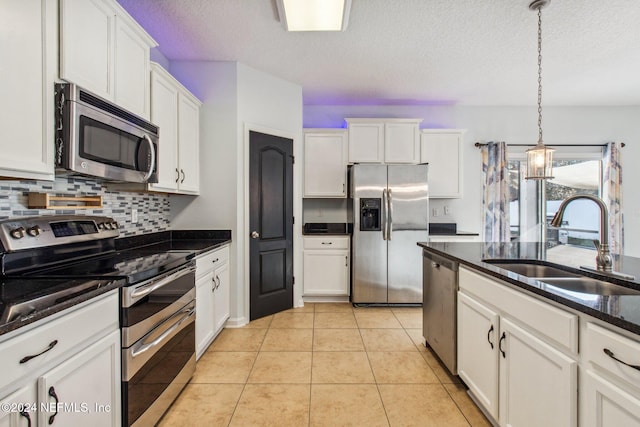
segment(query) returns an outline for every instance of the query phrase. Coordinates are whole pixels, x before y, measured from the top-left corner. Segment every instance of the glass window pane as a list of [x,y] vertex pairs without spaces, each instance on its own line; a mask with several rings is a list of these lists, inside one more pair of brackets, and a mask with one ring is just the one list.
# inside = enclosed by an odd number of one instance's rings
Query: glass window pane
[[[555,179],[548,181],[546,185],[546,213],[547,225],[551,221],[563,199],[578,194],[586,194],[600,197],[601,189],[601,176],[602,162],[598,160],[554,160],[553,171]],[[565,212],[561,228],[547,227],[547,241],[553,244],[565,244],[587,248],[594,248],[593,240],[599,238],[599,209],[593,201],[585,200],[576,200],[569,205]]]

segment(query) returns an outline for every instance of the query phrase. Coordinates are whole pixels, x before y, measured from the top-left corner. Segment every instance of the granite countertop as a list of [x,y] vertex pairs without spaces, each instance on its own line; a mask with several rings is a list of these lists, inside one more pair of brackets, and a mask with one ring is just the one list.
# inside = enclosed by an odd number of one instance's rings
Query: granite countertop
[[[544,261],[572,268],[581,275],[602,279],[602,276],[578,269],[580,265],[571,265],[566,256],[561,256],[553,248],[547,249],[543,243],[496,243],[474,242],[420,242],[417,244],[425,250],[448,258],[526,290],[634,333],[640,335],[640,295],[603,295],[574,292],[551,286],[543,282],[502,269],[496,264],[490,264],[482,260],[508,259],[519,260]],[[624,256],[615,258],[613,270],[635,276],[634,281],[609,278],[604,280],[640,291],[640,258]]]
[[477,236],[480,234],[471,232],[463,231],[457,229],[457,223],[436,223],[429,222],[429,235],[438,236]]
[[457,230],[454,232],[432,232],[430,229],[429,234],[431,236],[479,236],[479,233],[469,232],[467,231]]
[[[4,303],[0,298],[0,336],[77,305],[123,286],[127,282],[123,279],[106,281],[105,279],[106,284],[97,288],[72,297],[54,305],[43,309],[35,311],[28,315],[8,322],[4,317],[10,313],[5,313],[5,309],[9,309],[11,307],[5,307]],[[26,287],[40,284],[45,281],[38,279],[0,279],[0,290],[2,294],[2,298],[9,294],[16,294]],[[73,280],[61,279],[49,280],[47,285],[59,291],[67,286]]]
[[193,251],[196,256],[225,245],[231,243],[231,230],[172,230],[161,232],[116,239],[116,249],[134,251],[137,249],[142,249],[147,250],[151,248],[161,251],[176,250]]
[[348,235],[352,234],[353,228],[353,224],[347,223],[305,223],[302,230],[302,234],[306,236],[324,236],[328,235],[341,236]]
[[[68,284],[72,284],[73,279],[57,279],[47,280],[28,278],[5,278],[0,278],[0,335],[4,334],[67,309],[125,285],[126,280],[109,280],[107,284],[75,296],[53,306],[35,312],[28,316],[8,322],[3,319],[6,307],[4,298],[8,295],[12,295],[12,299],[21,298],[19,289],[41,286],[37,291],[47,295],[47,289],[59,290]],[[225,245],[231,243],[231,230],[174,230],[116,239],[116,251],[130,251],[135,254],[136,250],[148,252],[150,248],[159,252],[172,250],[191,251],[196,256]]]

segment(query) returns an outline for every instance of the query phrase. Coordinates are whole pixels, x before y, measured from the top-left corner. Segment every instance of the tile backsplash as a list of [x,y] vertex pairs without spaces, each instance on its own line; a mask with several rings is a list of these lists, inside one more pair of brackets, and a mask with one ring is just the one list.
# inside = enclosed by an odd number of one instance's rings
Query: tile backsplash
[[[170,225],[170,200],[168,195],[153,193],[137,193],[111,190],[100,181],[79,177],[57,177],[54,182],[48,181],[22,180],[0,181],[0,219],[29,216],[52,215],[102,215],[114,218],[120,225],[121,236],[129,236],[168,230]],[[103,207],[98,209],[28,209],[28,192],[48,193],[55,196],[83,195],[103,195]],[[131,209],[138,209],[138,223],[131,223]]]

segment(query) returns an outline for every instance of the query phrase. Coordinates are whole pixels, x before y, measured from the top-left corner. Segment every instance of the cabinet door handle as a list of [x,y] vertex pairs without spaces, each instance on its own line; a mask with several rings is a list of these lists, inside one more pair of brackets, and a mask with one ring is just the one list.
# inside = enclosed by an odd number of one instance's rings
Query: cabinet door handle
[[220,276],[216,276],[215,278],[217,283],[216,287],[216,291],[218,289],[221,283],[221,281],[219,277]]
[[489,343],[492,349],[494,348],[494,344],[491,342],[490,337],[491,334],[494,330],[494,325],[492,324],[487,334],[487,340]]
[[322,245],[332,245],[333,242],[321,242]]
[[49,417],[48,422],[49,425],[53,424],[53,423],[58,412],[58,406],[59,400],[57,395],[53,386],[51,386],[48,391],[48,395],[54,398],[55,400],[55,413]]
[[614,353],[609,349],[604,347],[603,351],[606,355],[618,362],[622,364],[632,368],[640,371],[640,366],[638,365],[634,365],[626,362],[616,357]]
[[348,267],[348,256],[345,256],[345,267]]
[[178,183],[180,178],[180,173],[178,169],[178,168],[175,169],[176,173],[176,177],[175,182]]
[[213,276],[211,280],[213,284],[212,288],[212,292],[215,292],[216,288],[217,290],[216,282],[214,277]]
[[31,427],[32,425],[31,418],[28,412],[24,411],[20,411],[22,412],[19,412],[19,415],[25,418],[26,418],[27,422],[27,427]]
[[215,263],[219,261],[219,258],[215,258],[217,259],[212,260],[212,263]]
[[39,353],[34,355],[26,356],[19,361],[20,364],[23,364],[34,358],[35,358],[49,351],[55,347],[58,343],[58,340],[55,340],[50,343],[49,343],[48,347]]
[[502,354],[503,358],[506,358],[506,354],[502,347],[502,344],[503,342],[506,338],[506,334],[507,333],[503,332],[499,341],[499,349]]
[[182,175],[182,179],[181,179],[180,183],[184,183],[185,177],[186,177],[185,173],[183,169],[180,169]]

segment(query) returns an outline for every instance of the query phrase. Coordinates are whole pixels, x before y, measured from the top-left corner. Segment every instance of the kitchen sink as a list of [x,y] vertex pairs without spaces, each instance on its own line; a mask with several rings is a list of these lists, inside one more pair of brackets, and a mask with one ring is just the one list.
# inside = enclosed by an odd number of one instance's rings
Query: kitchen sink
[[570,277],[577,278],[582,277],[578,274],[563,270],[553,266],[511,261],[495,260],[486,260],[486,262],[502,269],[504,269],[526,277],[535,278],[553,277],[557,278],[564,277]]
[[483,261],[505,270],[542,282],[555,288],[560,288],[568,291],[598,295],[640,295],[640,290],[630,288],[579,274],[574,272],[564,270],[555,266],[544,264],[533,263],[527,260],[523,261],[500,259],[494,260],[485,260]]
[[575,278],[563,277],[556,277],[552,278],[536,278],[539,280],[549,285],[569,291],[582,293],[602,295],[640,295],[640,291],[615,284],[587,277],[579,277]]

